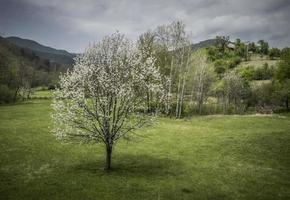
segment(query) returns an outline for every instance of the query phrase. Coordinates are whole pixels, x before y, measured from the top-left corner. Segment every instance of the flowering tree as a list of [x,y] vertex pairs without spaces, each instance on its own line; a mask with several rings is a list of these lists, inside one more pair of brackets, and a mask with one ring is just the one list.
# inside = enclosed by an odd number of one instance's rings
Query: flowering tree
[[[52,116],[54,123],[54,127],[53,132],[61,139],[66,139],[84,142],[103,142],[106,148],[106,168],[108,171],[111,167],[111,158],[113,146],[117,140],[145,124],[149,118],[145,116],[146,104],[146,93],[143,92],[148,90],[153,93],[161,92],[160,74],[154,65],[155,59],[151,56],[146,55],[146,60],[143,56],[144,52],[138,51],[134,45],[122,35],[117,32],[111,36],[107,36],[100,42],[87,48],[85,53],[76,58],[73,70],[68,72],[61,77],[60,82],[60,87],[54,93],[53,107],[54,111]],[[150,76],[150,82],[147,81]]]

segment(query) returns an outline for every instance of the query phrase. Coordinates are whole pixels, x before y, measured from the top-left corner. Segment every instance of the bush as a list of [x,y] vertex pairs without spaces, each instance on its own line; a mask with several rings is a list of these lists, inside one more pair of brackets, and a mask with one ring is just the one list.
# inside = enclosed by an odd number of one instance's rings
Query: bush
[[214,70],[218,75],[223,74],[226,70],[226,63],[222,60],[217,60],[214,64],[215,69]]
[[253,66],[249,66],[244,68],[243,68],[239,70],[239,75],[247,81],[252,81],[254,76],[255,70],[254,72],[254,68]]
[[234,57],[230,59],[228,63],[228,68],[230,69],[234,68],[241,62],[241,58],[239,57]]
[[268,83],[253,84],[251,88],[251,94],[249,99],[248,100],[248,105],[253,107],[262,108],[266,107],[267,106],[272,106],[273,104],[273,99],[274,91],[275,89],[273,84],[271,83],[273,82],[266,82]]
[[14,96],[14,92],[6,85],[1,84],[0,87],[0,104],[7,103],[9,103],[13,101]]
[[277,48],[273,48],[269,50],[269,55],[270,59],[272,59],[279,58],[281,53],[280,51],[281,50]]
[[56,88],[55,85],[51,84],[48,86],[48,90],[54,90]]
[[256,69],[253,75],[253,79],[256,80],[266,80],[271,79],[271,76],[272,78],[274,72],[273,67],[269,67],[268,64],[269,63],[265,63],[262,68],[260,68]]

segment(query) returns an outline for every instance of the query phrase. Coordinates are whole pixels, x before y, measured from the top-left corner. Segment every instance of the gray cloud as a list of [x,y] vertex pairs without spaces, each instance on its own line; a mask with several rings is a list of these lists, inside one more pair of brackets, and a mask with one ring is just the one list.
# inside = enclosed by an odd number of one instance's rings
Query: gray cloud
[[281,47],[290,46],[290,13],[290,1],[286,0],[194,0],[141,0],[137,1],[129,0],[84,0],[80,1],[72,0],[0,0],[0,32],[10,35],[16,35],[37,40],[38,41],[54,47],[67,49],[71,51],[78,52],[82,51],[89,42],[98,40],[105,35],[118,30],[133,39],[146,30],[165,23],[169,23],[174,20],[183,20],[187,26],[187,30],[191,33],[193,42],[215,37],[217,35],[230,35],[232,39],[238,37],[244,40],[256,41],[259,39],[264,39],[269,41],[271,46],[276,46]]

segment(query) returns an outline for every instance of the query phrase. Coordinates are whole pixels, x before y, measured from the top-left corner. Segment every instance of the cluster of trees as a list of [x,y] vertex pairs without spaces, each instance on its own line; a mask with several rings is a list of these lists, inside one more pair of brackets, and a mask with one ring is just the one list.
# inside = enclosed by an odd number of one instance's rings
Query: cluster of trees
[[31,51],[27,49],[19,48],[9,42],[5,39],[0,36],[0,103],[7,103],[14,102],[20,99],[30,98],[31,93],[35,87],[41,86],[52,87],[57,83],[59,73],[66,70],[68,67],[57,63],[53,63],[46,59],[42,59],[37,56]]
[[[185,30],[185,25],[181,22],[173,22],[172,24],[160,26],[153,30],[148,31],[139,37],[139,48],[148,48],[152,55],[156,56],[157,64],[165,80],[163,81],[166,94],[166,101],[160,106],[165,114],[179,118],[191,114],[197,113],[201,114],[222,112],[223,113],[241,113],[253,109],[260,111],[281,109],[284,108],[289,109],[288,102],[288,78],[283,77],[281,74],[287,74],[286,69],[290,68],[287,60],[289,53],[289,48],[285,48],[281,50],[277,48],[270,48],[266,41],[260,40],[256,43],[243,42],[239,39],[232,43],[229,36],[217,36],[215,45],[210,47],[194,51],[190,48],[191,44]],[[271,59],[275,59],[279,60],[277,65],[271,66],[266,62],[262,67],[252,66],[236,68],[241,62],[250,60],[254,54]],[[257,90],[262,91],[265,99],[263,104],[261,100],[257,100]],[[271,92],[262,90],[267,90],[271,84]],[[147,106],[151,105],[149,97]]]
[[[185,115],[185,112],[194,112],[203,113],[203,104],[207,101],[208,93],[210,92],[212,81],[213,83],[216,78],[213,65],[208,59],[207,52],[205,49],[196,51],[192,51],[192,46],[188,35],[185,30],[185,24],[179,21],[166,25],[158,26],[156,29],[148,31],[140,36],[138,42],[138,49],[145,49],[156,58],[156,66],[158,66],[163,78],[163,86],[165,93],[165,99],[159,107],[158,107],[164,114],[178,118],[180,118]],[[148,110],[154,111],[156,107],[152,105],[150,98],[148,98],[148,106],[151,106]]]

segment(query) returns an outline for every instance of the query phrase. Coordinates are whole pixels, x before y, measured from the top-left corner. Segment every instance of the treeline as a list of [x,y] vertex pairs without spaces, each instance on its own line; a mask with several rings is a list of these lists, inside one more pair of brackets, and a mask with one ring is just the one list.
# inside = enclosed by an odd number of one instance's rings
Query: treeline
[[[277,48],[270,48],[266,41],[260,40],[256,43],[243,42],[239,39],[232,43],[229,36],[217,36],[215,45],[194,51],[191,44],[183,23],[179,21],[170,24],[160,26],[153,30],[148,31],[139,37],[138,47],[156,58],[157,66],[160,70],[163,76],[163,82],[165,94],[162,105],[157,103],[160,96],[154,96],[147,92],[147,106],[148,111],[154,110],[158,108],[168,115],[178,118],[189,115],[196,114],[231,113],[243,113],[248,111],[271,112],[278,110],[285,109],[289,110],[289,102],[290,90],[289,92],[290,66],[289,62],[290,56],[289,48],[285,48],[281,50]],[[267,59],[276,59],[278,64],[274,66],[269,66],[267,62],[261,67],[252,66],[246,67],[238,67],[240,63],[251,60],[252,55]]]
[[61,71],[65,71],[69,67],[64,65],[50,62],[48,59],[42,59],[36,56],[34,52],[28,49],[20,48],[14,45],[5,39],[0,36],[0,103],[7,103],[14,102],[25,99],[30,98],[31,93],[33,92],[33,88],[41,86],[43,87],[52,88],[56,85],[58,80],[58,76]]

